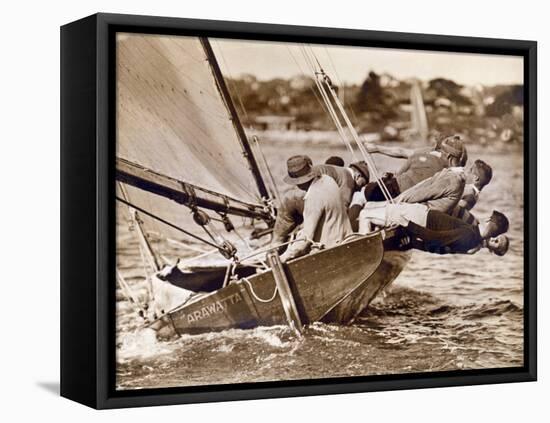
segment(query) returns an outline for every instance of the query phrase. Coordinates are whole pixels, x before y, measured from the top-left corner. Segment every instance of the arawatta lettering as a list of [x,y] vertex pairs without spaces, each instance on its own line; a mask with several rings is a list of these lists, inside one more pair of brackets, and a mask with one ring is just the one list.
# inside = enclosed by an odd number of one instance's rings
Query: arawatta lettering
[[220,313],[224,311],[230,306],[237,303],[241,302],[243,299],[240,293],[236,293],[222,299],[217,300],[198,309],[191,313],[187,314],[187,319],[188,323],[195,322],[209,317],[216,314]]

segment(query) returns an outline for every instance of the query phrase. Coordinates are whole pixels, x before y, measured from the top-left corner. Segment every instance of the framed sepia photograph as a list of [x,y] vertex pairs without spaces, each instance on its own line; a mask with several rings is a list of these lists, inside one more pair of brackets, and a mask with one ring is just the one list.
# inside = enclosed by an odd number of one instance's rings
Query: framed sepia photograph
[[525,381],[536,381],[536,42],[123,15],[97,14],[61,27],[61,244],[61,395],[96,408],[107,408]]

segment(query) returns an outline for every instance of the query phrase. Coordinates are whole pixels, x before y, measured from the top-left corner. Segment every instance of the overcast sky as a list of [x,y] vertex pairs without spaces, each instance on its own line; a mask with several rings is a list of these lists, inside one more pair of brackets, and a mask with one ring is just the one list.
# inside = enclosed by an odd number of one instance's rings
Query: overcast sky
[[[370,70],[380,73],[386,72],[400,79],[415,77],[424,80],[440,77],[451,79],[460,84],[468,85],[523,84],[523,61],[522,57],[456,53],[446,53],[411,50],[312,45],[316,56],[327,73],[338,82],[338,78],[345,84],[358,84],[363,82]],[[251,74],[262,80],[278,77],[286,78],[305,73],[310,74],[302,51],[298,44],[210,39],[221,68],[226,76],[235,77],[245,74]]]

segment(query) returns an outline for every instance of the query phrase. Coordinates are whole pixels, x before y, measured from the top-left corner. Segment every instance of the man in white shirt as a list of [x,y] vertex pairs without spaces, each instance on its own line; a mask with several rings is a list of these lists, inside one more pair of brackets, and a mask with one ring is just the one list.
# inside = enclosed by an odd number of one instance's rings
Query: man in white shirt
[[298,241],[291,244],[280,259],[284,262],[308,253],[312,245],[320,244],[326,248],[332,247],[343,241],[352,232],[346,209],[338,185],[330,176],[324,175],[311,166],[311,160],[306,156],[292,156],[287,162],[288,174],[285,178],[285,182],[296,186],[306,193],[304,199],[303,228],[297,236]]
[[[351,202],[353,193],[367,184],[369,180],[369,172],[367,164],[363,161],[352,163],[347,167],[340,167],[333,165],[326,164],[313,166],[313,170],[321,174],[331,177],[338,185],[344,206],[347,208]],[[273,231],[272,245],[277,245],[286,242],[288,236],[297,226],[303,222],[304,199],[305,191],[296,188],[287,192],[284,196],[279,207]]]

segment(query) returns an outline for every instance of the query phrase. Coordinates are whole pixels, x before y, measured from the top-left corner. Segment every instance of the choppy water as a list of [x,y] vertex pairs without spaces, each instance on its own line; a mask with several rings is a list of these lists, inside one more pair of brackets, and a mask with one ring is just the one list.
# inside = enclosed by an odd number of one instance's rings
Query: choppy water
[[[519,154],[470,153],[470,161],[481,157],[494,167],[494,179],[483,192],[474,212],[479,217],[488,215],[492,209],[499,209],[509,216],[511,247],[507,255],[500,258],[483,251],[475,255],[438,256],[415,251],[411,262],[384,296],[377,298],[352,326],[346,327],[316,323],[308,328],[302,341],[295,339],[286,327],[259,328],[252,330],[229,330],[224,332],[182,337],[167,341],[159,341],[152,330],[137,330],[139,321],[133,309],[120,292],[117,296],[117,387],[123,389],[282,380],[413,372],[508,367],[522,366],[523,362],[523,185],[522,159]],[[121,269],[138,295],[146,295],[137,244],[122,222],[119,226],[118,250]],[[274,173],[281,173],[287,156],[292,153],[285,149],[265,148],[269,160],[278,163]],[[339,151],[316,149],[311,154],[314,161],[318,162]],[[388,169],[395,167],[398,162],[376,158]]]

